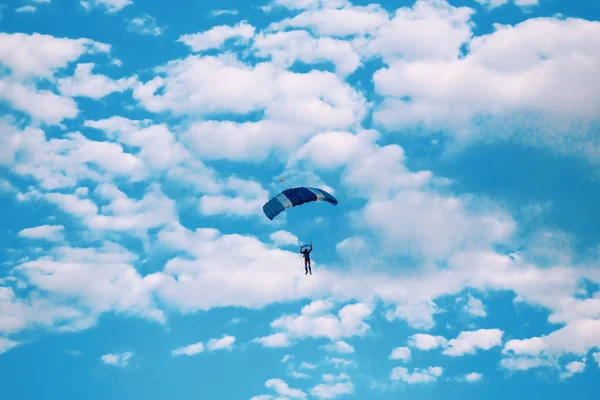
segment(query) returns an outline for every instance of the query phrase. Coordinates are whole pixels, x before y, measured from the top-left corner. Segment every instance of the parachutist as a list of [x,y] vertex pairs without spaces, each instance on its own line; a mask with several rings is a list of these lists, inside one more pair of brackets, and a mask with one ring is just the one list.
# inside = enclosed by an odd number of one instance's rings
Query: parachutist
[[309,273],[312,275],[311,263],[310,254],[313,250],[312,243],[310,243],[310,246],[301,246],[300,249],[300,253],[303,254],[305,263],[305,275]]

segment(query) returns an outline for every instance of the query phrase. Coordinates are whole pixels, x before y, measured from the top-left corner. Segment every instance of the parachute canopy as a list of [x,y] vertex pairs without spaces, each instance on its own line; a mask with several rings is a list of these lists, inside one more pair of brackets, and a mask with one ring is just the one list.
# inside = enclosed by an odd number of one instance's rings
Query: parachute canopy
[[338,203],[337,199],[330,194],[321,189],[309,187],[298,187],[287,189],[273,197],[262,207],[266,217],[272,220],[279,214],[289,208],[298,206],[309,202],[318,201],[324,201],[336,206]]

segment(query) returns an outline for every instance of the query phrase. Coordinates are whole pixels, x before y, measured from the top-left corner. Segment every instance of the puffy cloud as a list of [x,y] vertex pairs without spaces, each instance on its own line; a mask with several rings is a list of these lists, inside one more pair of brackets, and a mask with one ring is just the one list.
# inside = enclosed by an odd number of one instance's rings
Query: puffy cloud
[[277,330],[280,330],[291,338],[320,337],[326,337],[333,340],[344,337],[348,337],[364,335],[370,327],[363,320],[369,317],[372,311],[370,307],[363,303],[355,303],[344,306],[339,312],[337,317],[332,314],[319,315],[285,315],[275,320],[271,323],[271,327]]
[[93,63],[79,63],[76,68],[73,76],[59,79],[58,82],[58,89],[64,95],[71,97],[89,97],[96,100],[116,92],[122,92],[130,88],[136,80],[134,78],[114,80],[104,75],[97,75],[92,72],[94,65]]
[[4,100],[11,104],[14,109],[21,111],[31,116],[34,120],[56,125],[65,119],[75,118],[79,112],[77,105],[73,99],[66,97],[57,95],[51,91],[47,90],[38,90],[30,84],[23,84],[7,79],[0,79],[0,100]]
[[101,356],[101,359],[104,364],[110,365],[118,367],[125,367],[128,365],[129,361],[132,357],[134,355],[133,352],[123,352],[125,353],[107,354]]
[[389,200],[375,200],[368,203],[364,209],[362,217],[366,225],[380,233],[383,239],[393,243],[398,250],[423,256],[429,259],[437,260],[446,258],[457,251],[466,250],[470,248],[484,248],[492,244],[505,242],[511,237],[517,225],[510,215],[502,211],[481,207],[481,202],[474,199],[446,196],[431,192],[407,190],[398,193]]
[[502,342],[503,331],[496,329],[481,329],[476,331],[467,331],[461,332],[457,338],[449,340],[446,348],[443,353],[450,356],[461,356],[467,354],[474,354],[478,349],[485,350],[489,350],[494,347],[501,346]]
[[291,399],[299,399],[303,400],[307,398],[307,395],[302,390],[289,387],[287,383],[281,379],[270,379],[265,382],[266,387],[273,390],[280,396]]
[[287,347],[291,344],[288,337],[285,333],[276,333],[271,335],[254,339],[253,341],[260,344],[264,347]]
[[473,372],[466,375],[465,378],[466,381],[471,383],[480,381],[482,378],[482,374],[474,372]]
[[172,351],[172,355],[174,356],[178,356],[182,355],[191,356],[197,355],[205,350],[205,346],[202,342],[198,342],[193,344],[186,346],[178,348]]
[[[148,82],[139,84],[134,91],[134,95],[149,111],[158,112],[170,110],[176,114],[209,115],[230,113],[241,114],[264,111],[264,118],[256,122],[242,122],[210,120],[193,122],[182,138],[189,144],[195,153],[207,159],[220,159],[257,161],[266,158],[272,150],[285,150],[297,145],[299,141],[321,129],[343,129],[354,125],[366,115],[366,102],[361,94],[332,73],[314,70],[304,74],[294,73],[280,69],[267,61],[248,67],[229,54],[216,57],[191,56],[185,59],[171,62],[159,69],[165,76],[159,76]],[[213,76],[229,76],[226,81],[212,79]],[[155,94],[161,88],[162,94]]]
[[413,334],[409,339],[409,345],[418,349],[427,351],[441,347],[446,347],[447,343],[448,343],[447,339],[442,336],[434,336],[427,334]]
[[[83,38],[79,39],[59,38],[37,33],[30,34],[18,33],[0,33],[0,63],[11,69],[11,75],[20,78],[52,78],[56,71],[67,66],[71,62],[75,61],[81,56],[87,53],[109,53],[110,45]],[[5,91],[0,89],[0,93]]]
[[[472,139],[492,140],[498,138],[511,139],[549,147],[561,152],[577,152],[589,157],[597,157],[599,149],[594,140],[594,129],[600,109],[600,97],[595,72],[600,64],[598,44],[593,38],[600,32],[600,22],[577,19],[536,18],[527,20],[514,26],[496,25],[494,32],[472,38],[468,43],[469,53],[463,57],[458,57],[460,45],[465,37],[455,43],[445,40],[436,42],[451,44],[446,59],[426,59],[390,61],[390,66],[375,73],[373,78],[377,92],[387,97],[374,116],[375,120],[391,129],[418,126],[436,129],[442,126],[462,142]],[[566,97],[557,98],[556,93],[565,93]],[[522,136],[515,131],[529,133]]]
[[[52,326],[56,322],[63,321],[62,330],[82,329],[91,326],[100,313],[111,311],[128,315],[133,315],[162,323],[167,319],[163,312],[155,306],[152,294],[153,284],[149,277],[142,277],[131,264],[138,257],[114,244],[106,243],[102,249],[59,247],[39,259],[23,262],[13,270],[22,275],[30,286],[48,294],[48,300],[41,299],[37,300],[32,299],[33,303],[23,311],[15,310],[17,316],[35,321],[37,313],[44,309],[54,308],[44,325]],[[71,307],[62,306],[50,300],[63,298]],[[13,304],[22,309],[24,303]],[[93,286],[88,285],[90,281],[94,282]]]
[[[383,25],[369,38],[357,38],[353,44],[365,55],[373,57],[380,57],[389,64],[400,59],[405,63],[430,61],[455,60],[460,54],[460,47],[470,39],[472,35],[470,19],[475,11],[467,7],[454,7],[444,0],[417,0],[411,8],[399,8],[392,19],[387,23]],[[374,78],[375,83],[383,85],[377,88],[381,94],[385,83],[377,81],[378,74]],[[389,83],[394,86],[394,82],[390,78]]]
[[474,297],[470,294],[468,294],[468,302],[464,307],[465,311],[466,311],[470,314],[477,317],[485,317],[487,314],[485,310],[485,308],[482,301],[481,300]]
[[561,374],[561,379],[571,378],[574,374],[581,373],[585,370],[586,365],[585,360],[585,359],[582,361],[575,361],[568,363],[565,368],[567,370]]
[[423,369],[415,368],[411,373],[407,368],[403,367],[395,367],[392,371],[390,379],[396,381],[400,380],[408,384],[430,383],[435,382],[442,374],[444,370],[440,367],[430,367]]
[[366,6],[346,6],[341,8],[335,7],[330,7],[315,9],[309,9],[292,18],[271,24],[267,30],[284,30],[287,28],[308,28],[317,35],[322,36],[327,36],[344,37],[352,35],[357,35],[374,34],[381,27],[388,23],[388,13],[380,6],[376,4],[370,4]]
[[320,399],[331,399],[354,393],[354,386],[348,375],[342,373],[342,374],[336,376],[329,374],[323,375],[323,380],[324,382],[317,385],[310,390],[311,395]]
[[[143,162],[133,155],[125,152],[121,146],[113,142],[105,141],[91,141],[78,132],[65,134],[63,138],[54,138],[47,140],[45,132],[39,129],[27,128],[21,131],[0,120],[0,127],[5,133],[0,138],[0,144],[7,147],[0,154],[0,163],[8,166],[16,173],[23,176],[31,176],[39,181],[41,187],[45,189],[53,189],[73,187],[81,180],[88,179],[99,181],[111,180],[116,176],[129,176],[134,182],[144,176]],[[17,153],[21,154],[19,158],[14,157]]]
[[355,350],[353,346],[344,341],[336,341],[335,343],[331,343],[324,346],[325,350],[326,350],[330,352],[336,352],[342,354],[354,353]]
[[235,336],[225,335],[218,339],[210,339],[207,344],[208,351],[223,350],[223,349],[227,350],[231,350],[236,340]]
[[336,71],[340,76],[346,76],[352,73],[359,67],[361,62],[359,56],[349,42],[330,38],[314,38],[307,32],[303,30],[293,30],[295,31],[279,32],[271,34],[266,34],[261,33],[256,36],[253,46],[258,57],[270,57],[273,63],[281,66],[285,68],[292,66],[297,60],[309,64],[322,61],[330,61],[335,65]]
[[230,39],[236,39],[236,44],[246,44],[254,35],[256,29],[245,21],[243,21],[233,26],[228,26],[226,25],[213,27],[211,29],[201,33],[181,35],[178,41],[190,47],[193,52],[199,52],[210,49],[217,48],[221,48]]
[[[84,122],[83,126],[101,130],[111,139],[130,147],[139,148],[139,153],[135,154],[149,165],[156,169],[165,170],[171,167],[179,166],[191,156],[182,144],[178,142],[175,136],[166,124],[153,124],[146,120],[142,121],[136,120],[132,120],[117,116],[107,119],[94,121],[90,120]],[[217,180],[213,176],[212,180]]]
[[224,195],[205,195],[200,198],[199,204],[199,208],[202,213],[206,215],[215,215],[222,214],[240,216],[258,215],[262,214],[262,207],[268,200],[268,192],[257,182],[230,177],[224,184],[224,190],[233,192],[235,197]]
[[280,246],[292,246],[292,245],[296,246],[299,242],[298,237],[287,231],[281,230],[275,232],[270,235],[270,239],[274,242],[275,245]]
[[105,231],[126,232],[144,238],[149,229],[165,226],[176,220],[175,202],[164,195],[158,186],[152,186],[142,199],[131,199],[124,193],[111,184],[101,184],[93,192],[108,203],[99,209],[93,201],[75,194],[49,193],[45,195],[46,199],[55,204],[66,212],[78,217],[87,227],[93,230]]
[[408,362],[411,358],[411,350],[407,347],[396,347],[398,348],[394,348],[389,356],[389,359],[396,360],[401,360],[404,362]]
[[553,332],[544,336],[525,339],[516,339],[508,341],[504,346],[503,353],[518,356],[524,355],[533,357],[556,356],[570,353],[578,355],[586,355],[590,349],[600,347],[600,320],[583,318],[576,320]]
[[64,226],[60,225],[43,225],[38,227],[28,228],[24,229],[19,232],[19,236],[21,237],[33,239],[45,239],[51,241],[62,241],[64,237]]

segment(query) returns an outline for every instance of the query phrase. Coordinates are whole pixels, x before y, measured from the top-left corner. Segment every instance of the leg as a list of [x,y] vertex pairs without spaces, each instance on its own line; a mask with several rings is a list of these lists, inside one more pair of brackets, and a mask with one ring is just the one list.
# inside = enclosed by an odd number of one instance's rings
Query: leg
[[312,261],[308,260],[308,266],[310,274],[311,275],[312,275],[311,262]]
[[305,275],[308,274],[308,264],[309,266],[308,262],[309,264],[308,260],[305,259]]

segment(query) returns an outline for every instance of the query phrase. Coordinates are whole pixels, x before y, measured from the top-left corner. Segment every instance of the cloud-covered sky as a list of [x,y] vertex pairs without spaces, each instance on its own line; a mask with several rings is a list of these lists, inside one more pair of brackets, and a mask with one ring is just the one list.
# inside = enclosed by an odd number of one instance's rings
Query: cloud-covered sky
[[[600,9],[594,2],[557,0],[418,0],[414,1],[284,0],[203,2],[188,1],[89,0],[85,1],[20,0],[0,6],[0,330],[0,370],[5,398],[122,399],[274,399],[523,398],[561,399],[594,393],[600,366],[600,115]],[[337,207],[318,201],[291,209],[269,221],[261,206],[286,185],[321,187],[337,197]],[[306,276],[297,243],[313,243],[313,275]]]

